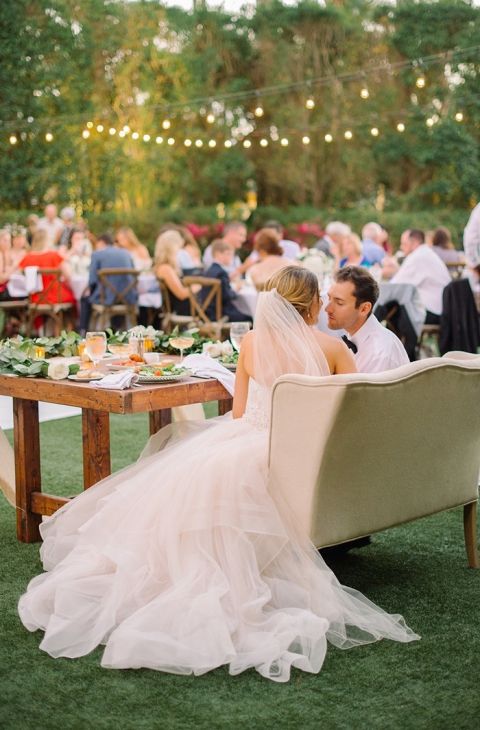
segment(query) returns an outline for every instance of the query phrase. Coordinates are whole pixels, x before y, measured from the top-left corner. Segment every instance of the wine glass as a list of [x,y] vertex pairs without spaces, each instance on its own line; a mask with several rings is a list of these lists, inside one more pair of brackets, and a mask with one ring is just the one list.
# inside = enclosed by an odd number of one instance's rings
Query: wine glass
[[105,355],[107,348],[106,334],[103,332],[87,332],[85,339],[85,352],[93,362],[95,368],[98,363]]
[[230,340],[235,350],[240,351],[241,343],[248,332],[251,326],[249,322],[235,322],[230,325]]
[[195,341],[194,337],[187,335],[179,335],[169,339],[169,344],[174,348],[180,350],[180,366],[183,361],[183,354],[184,350],[189,348],[193,345]]

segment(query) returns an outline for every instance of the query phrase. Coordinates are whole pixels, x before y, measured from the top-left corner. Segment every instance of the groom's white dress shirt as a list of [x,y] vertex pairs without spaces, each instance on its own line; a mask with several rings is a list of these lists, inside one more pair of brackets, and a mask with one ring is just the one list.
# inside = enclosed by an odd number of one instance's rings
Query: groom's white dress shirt
[[443,306],[442,297],[444,287],[450,283],[451,278],[447,268],[438,255],[426,244],[422,244],[406,257],[398,272],[391,278],[391,283],[410,283],[417,287],[422,303],[429,312],[440,316]]
[[357,351],[354,355],[355,362],[358,373],[380,372],[396,368],[409,362],[408,356],[403,345],[397,336],[381,324],[372,313],[361,328],[353,335],[348,337],[357,347]]

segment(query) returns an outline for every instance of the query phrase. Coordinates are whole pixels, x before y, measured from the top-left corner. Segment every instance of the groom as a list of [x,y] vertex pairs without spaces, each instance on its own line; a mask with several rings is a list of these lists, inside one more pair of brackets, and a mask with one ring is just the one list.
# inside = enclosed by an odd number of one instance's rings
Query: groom
[[396,368],[409,362],[409,358],[403,345],[397,336],[382,325],[372,313],[379,294],[378,285],[366,268],[355,266],[346,266],[337,272],[328,294],[329,302],[325,309],[328,319],[328,327],[333,330],[344,329],[348,336],[342,338],[353,353],[358,373],[379,372]]

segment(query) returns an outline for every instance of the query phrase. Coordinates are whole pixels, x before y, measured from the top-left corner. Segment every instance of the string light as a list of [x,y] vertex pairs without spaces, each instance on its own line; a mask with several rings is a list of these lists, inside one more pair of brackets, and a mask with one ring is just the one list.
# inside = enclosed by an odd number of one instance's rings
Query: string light
[[346,130],[344,134],[344,136],[346,140],[350,140],[353,138],[353,134],[351,130]]
[[201,139],[197,139],[195,142],[195,146],[198,148],[201,148],[203,145],[203,141]]
[[170,136],[167,140],[167,144],[170,146],[174,145],[175,143],[175,139],[171,137]]
[[328,133],[324,136],[325,142],[330,143],[333,141],[333,136],[329,133]]
[[307,98],[305,102],[305,107],[310,110],[314,109],[315,105],[315,100],[311,96]]
[[192,140],[188,138],[187,137],[184,141],[184,145],[187,147],[191,147],[192,144]]
[[128,125],[124,125],[123,130],[126,136],[127,135],[129,134],[131,130],[129,126]]
[[131,134],[133,140],[138,140],[140,135],[139,134],[138,132],[133,132],[132,135]]
[[419,75],[421,76],[418,76],[415,83],[416,83],[417,88],[424,88],[426,84],[426,80],[424,76],[423,75]]
[[360,97],[365,100],[369,98],[370,95],[369,92],[368,88],[365,86],[361,89],[360,93]]
[[264,111],[263,107],[260,104],[255,108],[254,112],[255,116],[260,117],[261,117],[264,115]]
[[264,148],[268,146],[269,143],[267,139],[266,138],[262,138],[259,143],[260,145],[260,146],[264,147]]
[[162,144],[163,142],[163,137],[159,136],[157,136],[155,140],[156,144]]
[[226,141],[225,139],[224,146],[227,148],[231,148],[232,146],[232,141],[228,139]]
[[405,124],[401,122],[399,122],[396,127],[398,132],[403,133],[405,130]]
[[162,122],[162,127],[165,131],[166,130],[170,129],[171,125],[171,124],[170,120],[166,119]]
[[104,130],[104,126],[102,124],[98,124],[96,128],[96,129],[98,133],[102,133]]
[[455,120],[458,122],[462,122],[464,118],[463,113],[461,112],[457,112],[455,115]]
[[16,136],[15,135],[11,135],[9,138],[9,141],[11,145],[13,145],[17,144],[18,140]]
[[84,129],[82,132],[82,136],[84,139],[88,139],[90,136],[90,131],[88,129]]
[[434,123],[434,119],[430,117],[431,118],[427,118],[426,123],[426,124],[429,128],[433,127]]
[[211,148],[215,148],[217,143],[216,142],[215,140],[211,139],[210,141],[209,139],[208,146]]
[[288,146],[289,142],[287,138],[286,139],[285,137],[280,140],[280,144],[285,147]]
[[116,129],[113,127],[112,126],[109,130],[109,134],[110,136],[114,136],[116,133]]
[[149,134],[144,134],[143,137],[143,141],[145,142],[149,142],[151,138]]
[[53,141],[53,134],[51,132],[47,132],[45,135],[45,139],[48,143],[49,142]]
[[310,137],[306,135],[302,137],[302,142],[305,146],[306,145],[310,144]]
[[86,126],[88,129],[92,129],[94,125],[92,121],[88,121],[86,125]]
[[244,148],[250,148],[252,143],[251,142],[249,139],[247,139],[243,141],[243,144]]
[[372,136],[377,137],[379,136],[379,129],[376,127],[372,127],[374,128],[371,128],[370,132]]
[[212,124],[215,122],[215,117],[213,113],[211,112],[207,115],[206,119],[207,123]]

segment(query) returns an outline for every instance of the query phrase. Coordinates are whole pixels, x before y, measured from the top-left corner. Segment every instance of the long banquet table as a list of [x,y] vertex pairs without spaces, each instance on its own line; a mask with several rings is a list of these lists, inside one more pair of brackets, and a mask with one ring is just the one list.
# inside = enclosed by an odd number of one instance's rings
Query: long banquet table
[[95,388],[90,384],[66,380],[56,381],[47,379],[15,377],[0,374],[0,394],[13,397],[15,470],[17,522],[17,538],[25,543],[40,540],[39,527],[43,515],[51,515],[69,499],[43,493],[41,487],[40,448],[38,406],[39,401],[79,407],[82,409],[83,469],[83,488],[88,488],[111,473],[109,414],[149,413],[150,433],[154,432],[171,421],[171,407],[218,400],[220,415],[231,409],[231,396],[217,380],[189,378],[181,382],[136,386],[126,390],[110,390]]

